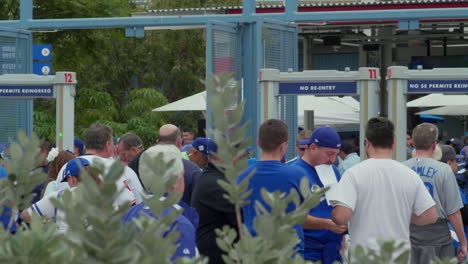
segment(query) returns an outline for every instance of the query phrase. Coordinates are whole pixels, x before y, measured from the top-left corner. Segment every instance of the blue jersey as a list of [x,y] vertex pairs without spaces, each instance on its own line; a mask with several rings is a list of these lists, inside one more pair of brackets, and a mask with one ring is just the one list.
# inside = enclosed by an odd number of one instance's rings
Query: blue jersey
[[0,167],[0,178],[4,178],[8,177],[6,170],[1,166]]
[[[3,206],[2,212],[0,216],[0,220],[2,223],[3,227],[5,230],[7,229],[11,218],[13,213],[10,207]],[[7,178],[8,176],[6,171],[1,165],[0,168],[0,179],[3,178]],[[11,232],[15,232],[17,228],[16,226],[16,222],[15,220],[11,226],[10,231]]]
[[[187,257],[192,258],[196,256],[197,252],[196,248],[195,235],[195,229],[192,223],[189,219],[183,215],[180,215],[176,217],[174,224],[170,228],[164,235],[165,236],[174,229],[180,232],[180,237],[176,243],[177,247],[176,251],[171,259],[172,262],[175,263],[176,259],[182,257]],[[133,218],[139,218],[141,213],[145,213],[153,218],[157,218],[142,202],[130,208],[126,214],[123,218],[123,222],[126,223],[131,222]],[[175,210],[180,210],[186,206],[175,205],[174,207],[166,209],[161,216],[167,215],[170,211]],[[197,216],[196,222],[198,222],[198,214]]]
[[[244,172],[239,176],[238,181],[239,182],[246,178],[253,169],[257,170],[250,180],[248,189],[253,191],[248,199],[250,203],[242,207],[244,222],[245,225],[252,235],[256,235],[253,225],[253,222],[256,215],[255,205],[256,201],[260,202],[269,212],[272,209],[262,200],[260,191],[263,187],[269,192],[280,191],[285,193],[289,193],[291,189],[295,189],[300,195],[300,180],[305,176],[305,172],[301,168],[294,166],[289,166],[279,161],[258,161],[253,164]],[[299,251],[303,254],[303,241],[304,237],[303,232],[302,225],[295,225],[294,228],[297,232],[301,242],[298,246]],[[295,205],[291,202],[286,211],[287,213],[292,211],[295,209]]]
[[[341,248],[341,243],[343,236],[326,229],[304,229],[305,243],[305,253],[304,258],[311,260],[322,260],[323,263],[332,263],[335,259],[330,262],[324,260],[323,257],[325,250],[331,250],[330,254],[338,252]],[[306,171],[310,186],[317,185],[321,188],[324,187],[314,167],[305,162],[301,157],[291,164],[301,167]],[[310,210],[309,214],[315,217],[331,219],[333,207],[328,205],[324,196],[323,196],[320,203],[315,207]],[[333,164],[332,166],[338,182],[341,178],[338,169]],[[340,259],[338,255],[336,260]]]

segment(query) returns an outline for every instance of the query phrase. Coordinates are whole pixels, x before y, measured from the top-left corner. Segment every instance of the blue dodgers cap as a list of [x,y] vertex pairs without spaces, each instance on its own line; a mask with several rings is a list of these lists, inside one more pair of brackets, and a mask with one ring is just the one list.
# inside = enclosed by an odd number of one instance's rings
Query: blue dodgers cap
[[321,127],[314,130],[309,139],[301,140],[299,142],[300,145],[304,145],[315,144],[322,147],[334,148],[335,149],[340,149],[341,145],[341,141],[339,136],[335,129],[332,128],[328,126],[323,126],[325,127]]
[[217,152],[217,145],[210,139],[201,137],[197,137],[192,143],[192,147],[203,154],[204,156],[208,156],[211,154],[209,153]]
[[79,150],[80,155],[84,155],[85,153],[84,148],[85,146],[83,141],[78,138],[75,138],[74,141],[74,146],[78,148]]
[[67,163],[67,164],[62,177],[62,182],[66,182],[68,176],[78,176],[80,171],[81,166],[82,167],[87,166],[90,164],[88,160],[83,158],[76,158],[71,160]]

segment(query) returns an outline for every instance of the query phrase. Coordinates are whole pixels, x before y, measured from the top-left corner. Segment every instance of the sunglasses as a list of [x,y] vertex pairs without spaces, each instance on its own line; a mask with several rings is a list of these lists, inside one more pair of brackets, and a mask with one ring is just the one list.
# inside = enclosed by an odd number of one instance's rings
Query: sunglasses
[[304,151],[308,148],[297,148],[301,151]]

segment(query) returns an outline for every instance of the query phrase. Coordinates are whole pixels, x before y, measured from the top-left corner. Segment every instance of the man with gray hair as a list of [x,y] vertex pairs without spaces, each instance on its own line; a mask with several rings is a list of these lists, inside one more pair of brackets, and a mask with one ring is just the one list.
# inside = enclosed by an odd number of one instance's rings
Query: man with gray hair
[[452,242],[450,231],[448,225],[448,221],[453,226],[458,238],[460,242],[460,246],[457,251],[457,257],[459,261],[463,261],[467,255],[467,243],[464,232],[460,210],[463,206],[459,192],[456,180],[451,169],[448,165],[433,159],[432,157],[437,145],[438,130],[435,125],[428,123],[422,123],[414,128],[412,135],[413,145],[416,149],[416,153],[415,157],[403,163],[414,171],[419,174],[425,185],[435,202],[439,217],[436,223],[424,226],[410,225],[410,235],[412,250],[411,259],[413,263],[429,263],[437,258],[453,257],[455,252]]
[[[142,153],[139,168],[140,175],[147,187],[151,186],[149,180],[153,177],[177,178],[175,184],[166,191],[168,193],[175,191],[180,193],[184,192],[184,188],[183,165],[179,149],[173,145],[165,144],[167,145],[156,145],[149,148]],[[126,223],[132,222],[133,218],[139,218],[143,212],[153,218],[163,217],[173,210],[183,210],[182,214],[176,217],[175,221],[163,237],[167,236],[167,234],[175,230],[179,232],[180,236],[175,244],[177,247],[176,251],[172,257],[170,262],[175,263],[176,259],[184,257],[192,258],[196,256],[197,252],[195,240],[195,227],[198,223],[198,216],[194,209],[186,206],[179,202],[163,211],[162,215],[154,215],[148,207],[141,203],[131,207],[122,220]],[[154,159],[162,153],[163,163],[173,162],[171,166],[166,169],[164,175],[155,175],[151,167],[154,163]]]
[[135,156],[139,153],[144,150],[143,142],[142,141],[140,137],[134,133],[129,132],[120,137],[117,142],[117,153],[120,157],[120,159],[124,164],[128,165],[130,161],[132,161]]

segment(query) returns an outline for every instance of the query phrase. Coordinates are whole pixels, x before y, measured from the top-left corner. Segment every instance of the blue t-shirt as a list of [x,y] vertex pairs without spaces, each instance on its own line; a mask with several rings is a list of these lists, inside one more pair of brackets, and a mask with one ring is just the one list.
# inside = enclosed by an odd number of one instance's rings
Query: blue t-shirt
[[[170,232],[175,229],[180,232],[180,237],[176,243],[177,247],[176,251],[170,260],[175,263],[176,259],[182,257],[187,257],[192,258],[196,256],[196,252],[195,231],[196,230],[192,223],[189,219],[183,215],[180,215],[176,217],[174,224],[170,228],[164,235],[165,236]],[[157,218],[150,210],[149,208],[145,207],[144,203],[141,203],[131,207],[123,218],[123,222],[127,223],[131,222],[133,218],[139,218],[142,212],[154,218]],[[177,205],[174,207],[169,208],[164,211],[162,215],[163,217],[173,210],[178,210],[185,207],[183,203],[182,205]],[[198,223],[198,215],[196,215],[196,220],[192,219]],[[189,213],[195,212],[194,210]],[[177,208],[180,206],[182,208]]]
[[[260,202],[269,212],[272,209],[262,200],[260,191],[263,187],[269,192],[280,191],[286,193],[290,192],[291,188],[296,190],[300,195],[300,180],[307,174],[301,168],[294,166],[289,166],[279,161],[258,161],[253,164],[237,178],[239,183],[248,176],[253,169],[257,170],[250,180],[248,189],[253,191],[248,199],[250,203],[242,207],[244,223],[247,228],[254,237],[256,234],[253,224],[254,219],[256,215],[255,205],[256,201]],[[297,247],[302,255],[304,246],[303,243],[304,237],[302,225],[295,225],[294,228],[297,232],[301,242]],[[287,208],[286,213],[289,213],[295,209],[295,206],[292,202]]]
[[[327,247],[330,246],[336,248],[338,252],[341,248],[341,243],[343,236],[326,229],[304,229],[305,243],[305,259],[321,260],[322,251]],[[305,162],[301,157],[291,164],[298,166],[305,170],[311,187],[315,184],[322,188],[324,187],[318,176],[318,175],[314,167]],[[331,219],[333,207],[328,205],[325,197],[322,197],[321,202],[315,207],[310,210],[309,214],[315,217]],[[342,179],[336,166],[332,165],[337,181]]]
[[4,178],[8,177],[6,170],[1,166],[0,167],[0,178]]
[[[7,229],[12,215],[12,211],[11,208],[4,206],[3,207],[2,212],[0,216],[0,220],[2,223],[3,227],[5,230]],[[0,167],[0,179],[2,178],[6,178],[9,176],[8,175],[5,169],[1,166]],[[15,232],[17,228],[16,226],[16,222],[14,222],[11,227],[10,230],[10,232]]]

